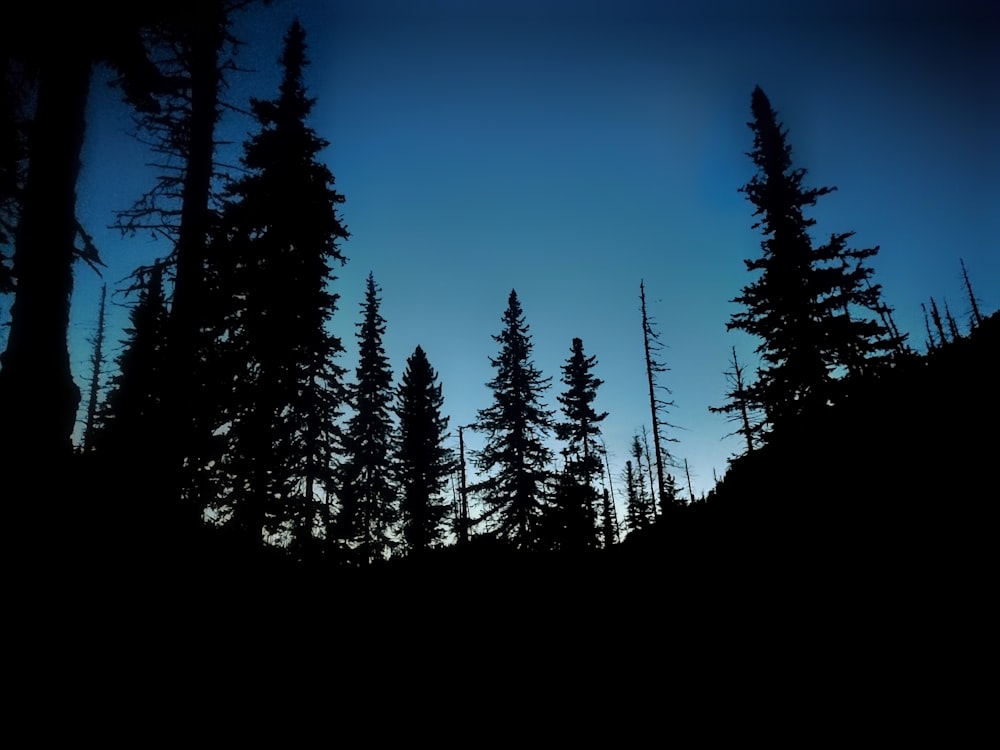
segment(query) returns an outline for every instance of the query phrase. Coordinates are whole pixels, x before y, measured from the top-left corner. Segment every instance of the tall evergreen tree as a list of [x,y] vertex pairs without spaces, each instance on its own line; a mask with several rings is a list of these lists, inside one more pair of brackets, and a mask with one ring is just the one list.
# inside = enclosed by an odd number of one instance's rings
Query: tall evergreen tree
[[757,222],[753,226],[763,232],[762,256],[745,262],[748,271],[761,273],[734,300],[746,309],[733,315],[727,327],[759,337],[763,341],[756,350],[763,362],[757,381],[748,388],[755,403],[762,408],[771,429],[795,418],[811,403],[822,405],[835,396],[834,379],[839,370],[858,371],[871,359],[891,348],[885,328],[866,315],[880,308],[879,287],[866,284],[873,271],[863,263],[877,252],[877,247],[854,251],[846,246],[851,233],[834,234],[825,245],[814,247],[809,231],[816,222],[804,212],[834,188],[808,188],[802,185],[806,170],[793,167],[787,134],[763,91],[758,86],[753,92],[751,105],[753,118],[749,125],[754,134],[754,147],[750,154],[758,173],[740,189],[754,205]]
[[99,401],[99,395],[105,362],[104,351],[104,344],[106,317],[106,285],[102,285],[99,303],[97,326],[92,342],[93,346],[91,358],[91,373],[88,400],[82,438],[82,450],[92,450],[96,433]]
[[486,444],[476,457],[477,468],[487,477],[476,484],[487,507],[485,517],[491,523],[496,535],[520,548],[537,548],[542,542],[541,526],[547,499],[552,453],[545,442],[553,427],[553,412],[548,410],[542,400],[550,382],[535,366],[531,358],[532,342],[516,291],[512,290],[502,319],[504,328],[493,338],[500,346],[498,357],[489,359],[496,375],[487,385],[493,393],[493,403],[478,412],[474,428],[486,436]]
[[564,479],[555,497],[552,529],[557,545],[562,548],[595,546],[597,539],[597,505],[600,499],[594,482],[603,471],[599,444],[600,424],[608,413],[597,413],[593,406],[598,387],[604,382],[592,375],[597,357],[585,355],[581,338],[573,338],[569,360],[562,366],[562,381],[567,389],[558,396],[564,420],[555,424],[556,436],[566,443],[563,453],[565,462]]
[[213,272],[221,289],[232,301],[220,324],[225,345],[219,366],[231,388],[219,418],[228,439],[223,460],[228,475],[222,501],[228,504],[235,524],[254,545],[269,536],[305,552],[319,529],[333,481],[333,461],[340,444],[337,422],[344,399],[343,368],[335,363],[343,343],[327,329],[336,311],[338,296],[330,291],[335,266],[346,262],[338,244],[349,236],[337,212],[345,198],[335,189],[334,176],[318,155],[328,144],[306,123],[315,100],[307,97],[302,75],[307,61],[304,29],[296,20],[286,33],[281,60],[283,75],[276,99],[251,101],[251,109],[261,129],[244,144],[245,176],[230,185],[221,221],[222,231],[213,244]]
[[633,460],[626,462],[625,476],[626,488],[626,525],[630,531],[645,528],[653,523],[655,516],[655,507],[651,493],[647,491],[647,487],[643,469],[644,447],[638,435],[634,434],[629,452]]
[[396,544],[390,533],[396,520],[395,492],[391,480],[391,466],[393,447],[393,427],[391,415],[392,387],[392,371],[382,343],[386,322],[380,314],[380,290],[370,272],[367,281],[366,295],[362,305],[362,320],[358,325],[359,360],[356,372],[356,382],[351,387],[351,403],[354,413],[347,423],[344,438],[345,457],[341,470],[340,494],[339,537],[346,542],[352,557],[362,564],[384,559]]
[[628,532],[636,531],[648,525],[648,517],[646,513],[646,504],[642,495],[644,489],[642,477],[636,471],[631,460],[627,460],[623,475],[626,491],[626,506],[625,525]]
[[455,464],[451,451],[443,444],[447,437],[448,418],[442,415],[443,402],[442,387],[422,348],[418,345],[409,359],[396,393],[396,413],[398,420],[398,437],[395,454],[395,475],[400,495],[401,536],[407,551],[412,554],[428,549],[441,541],[449,503],[441,496]]
[[99,426],[95,439],[95,447],[115,457],[122,469],[130,469],[140,459],[145,465],[156,457],[166,436],[163,395],[168,371],[165,346],[168,313],[163,286],[163,266],[155,263],[139,280],[137,299],[129,314],[130,325],[124,331],[126,335],[121,353],[116,359],[117,373],[111,377],[109,390],[97,421]]

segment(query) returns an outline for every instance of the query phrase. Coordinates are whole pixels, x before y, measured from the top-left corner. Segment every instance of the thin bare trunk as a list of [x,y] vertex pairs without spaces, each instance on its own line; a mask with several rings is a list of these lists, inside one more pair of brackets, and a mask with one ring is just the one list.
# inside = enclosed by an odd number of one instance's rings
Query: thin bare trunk
[[640,282],[640,296],[643,328],[645,360],[650,404],[654,450],[656,461],[658,497],[662,507],[664,495],[664,464],[660,433],[659,410],[657,406],[654,372],[657,368],[657,364],[653,360],[651,349],[651,339],[653,335],[647,312],[644,282]]
[[982,322],[982,317],[979,310],[975,296],[973,292],[966,268],[964,263],[964,259],[960,259],[964,283],[966,288],[970,303],[973,323],[973,327],[978,327]]

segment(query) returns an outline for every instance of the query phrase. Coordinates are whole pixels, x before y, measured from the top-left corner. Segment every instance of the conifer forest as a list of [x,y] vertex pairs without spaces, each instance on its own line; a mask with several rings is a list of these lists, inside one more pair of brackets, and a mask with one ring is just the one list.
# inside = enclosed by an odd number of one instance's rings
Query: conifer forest
[[[418,612],[501,606],[523,618],[594,606],[605,622],[629,612],[631,640],[667,638],[665,621],[696,628],[763,607],[789,612],[832,600],[871,621],[924,597],[946,596],[957,617],[969,616],[967,593],[983,584],[997,442],[1000,317],[983,302],[998,291],[978,287],[975,268],[956,263],[964,299],[927,299],[924,330],[903,330],[875,247],[858,247],[847,228],[820,237],[813,211],[831,195],[798,161],[799,135],[761,86],[745,91],[745,175],[737,189],[746,203],[746,231],[760,251],[745,259],[726,329],[754,341],[755,351],[737,351],[704,376],[726,383],[726,394],[710,410],[725,417],[738,449],[708,492],[696,492],[680,448],[670,343],[674,323],[652,315],[649,278],[634,278],[635,330],[617,332],[643,343],[632,367],[640,378],[647,419],[626,442],[608,444],[602,352],[571,332],[559,371],[541,371],[528,298],[512,288],[495,306],[488,393],[470,424],[459,424],[449,413],[450,384],[425,343],[391,353],[378,269],[369,272],[356,309],[343,304],[342,270],[368,261],[351,253],[351,203],[322,154],[330,143],[312,122],[319,91],[309,90],[311,31],[297,20],[281,30],[280,84],[237,103],[227,99],[238,15],[261,0],[202,2],[66,5],[68,31],[53,32],[36,8],[5,27],[0,123],[0,306],[5,331],[0,366],[0,471],[14,557],[37,574],[56,564],[59,594],[110,606],[190,587],[204,607],[219,598],[289,611],[320,601],[343,620],[362,598],[386,614],[401,600]],[[152,188],[119,207],[121,232],[156,232],[162,254],[123,280],[107,278],[85,373],[72,372],[68,338],[73,281],[103,262],[76,210],[88,95],[95,71],[109,71],[153,162],[163,165]],[[223,108],[236,108],[249,125],[235,165],[219,161],[217,124]],[[114,290],[129,308],[123,332],[103,326]]]

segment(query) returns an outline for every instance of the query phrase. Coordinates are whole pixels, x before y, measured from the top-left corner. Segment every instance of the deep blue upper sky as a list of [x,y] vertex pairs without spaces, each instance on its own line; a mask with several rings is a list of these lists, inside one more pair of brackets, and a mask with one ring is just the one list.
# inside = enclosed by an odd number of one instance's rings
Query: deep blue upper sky
[[[839,187],[815,207],[815,239],[854,229],[856,246],[880,245],[875,276],[912,344],[923,350],[922,301],[946,299],[964,327],[968,311],[958,264],[964,258],[985,312],[1000,307],[1000,93],[1000,20],[990,3],[813,3],[808,10],[790,10],[799,3],[766,3],[750,12],[741,3],[565,2],[280,2],[251,11],[236,28],[246,43],[239,62],[258,71],[233,78],[230,100],[274,96],[281,37],[296,14],[307,29],[310,59],[306,85],[317,100],[311,123],[331,144],[325,157],[347,199],[341,211],[352,237],[342,248],[349,260],[335,285],[342,298],[336,327],[349,351],[342,361],[353,373],[359,305],[369,270],[382,287],[387,349],[397,375],[418,343],[440,374],[451,425],[469,424],[490,401],[491,357],[509,292],[516,288],[533,335],[535,362],[553,381],[547,402],[555,409],[561,369],[576,335],[599,361],[599,408],[610,412],[603,429],[617,479],[633,433],[649,422],[638,301],[639,281],[645,278],[651,313],[666,345],[663,383],[673,391],[671,450],[679,462],[688,459],[696,495],[709,488],[739,444],[725,419],[707,411],[723,402],[730,347],[751,363],[756,341],[726,331],[733,299],[751,279],[742,261],[760,253],[750,205],[737,189],[752,176],[749,94],[759,83],[788,129],[794,164],[808,169],[807,184]],[[95,87],[80,193],[80,213],[102,246],[110,284],[169,248],[142,238],[125,239],[102,229],[152,181],[139,167],[150,155],[128,137],[129,119],[112,92]],[[99,280],[83,267],[73,305],[74,366],[83,385]],[[253,124],[230,115],[223,132],[238,142]]]

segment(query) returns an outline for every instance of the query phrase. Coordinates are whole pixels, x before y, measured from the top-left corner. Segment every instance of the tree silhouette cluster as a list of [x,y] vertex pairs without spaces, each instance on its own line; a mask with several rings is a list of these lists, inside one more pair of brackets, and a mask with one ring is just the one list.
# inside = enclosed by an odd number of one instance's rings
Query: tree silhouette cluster
[[[340,296],[332,291],[350,234],[339,212],[345,200],[321,154],[329,144],[307,124],[314,104],[303,81],[308,62],[305,30],[296,20],[287,31],[280,60],[282,75],[276,96],[249,101],[255,131],[245,140],[238,176],[219,174],[216,135],[234,14],[251,0],[146,5],[113,17],[111,3],[69,12],[85,32],[42,38],[33,26],[6,29],[0,97],[0,292],[14,292],[9,340],[0,361],[1,450],[15,490],[27,484],[31,457],[50,458],[56,496],[65,497],[73,477],[101,488],[102,503],[131,532],[185,540],[216,527],[234,547],[258,555],[280,550],[299,560],[326,559],[364,568],[397,556],[424,557],[433,549],[481,535],[516,549],[581,553],[614,546],[620,534],[598,400],[597,359],[572,337],[554,410],[545,402],[553,381],[535,366],[530,330],[516,290],[509,294],[491,363],[490,404],[479,410],[472,426],[484,442],[472,455],[479,477],[467,487],[463,428],[454,454],[440,379],[422,346],[415,346],[397,383],[384,344],[381,290],[370,272],[356,332],[359,359],[352,383],[339,360],[346,347],[335,331]],[[807,210],[833,189],[804,186],[805,170],[793,166],[786,132],[759,86],[751,96],[754,176],[742,187],[763,237],[760,257],[744,261],[753,278],[734,300],[742,306],[727,326],[759,338],[755,374],[732,352],[725,405],[711,409],[732,418],[747,450],[728,486],[738,486],[778,455],[811,466],[801,437],[829,424],[825,440],[842,439],[893,383],[933,384],[930,361],[955,384],[962,368],[978,360],[978,341],[993,341],[996,318],[982,315],[963,262],[962,271],[971,309],[967,336],[947,306],[930,299],[926,359],[909,351],[868,265],[879,248],[851,249],[849,231],[816,244]],[[167,157],[155,189],[120,216],[124,230],[155,230],[171,243],[170,255],[135,271],[128,328],[103,400],[98,397],[105,350],[103,294],[82,446],[73,455],[70,436],[81,393],[71,378],[66,340],[73,261],[100,262],[75,215],[75,194],[90,73],[97,64],[109,64],[158,156]],[[640,283],[640,307],[651,427],[633,435],[623,472],[626,532],[640,538],[698,506],[689,485],[685,500],[668,469],[679,466],[665,448],[668,401],[662,346]],[[25,114],[29,99],[37,103],[30,123]],[[460,472],[461,493],[447,491]]]

